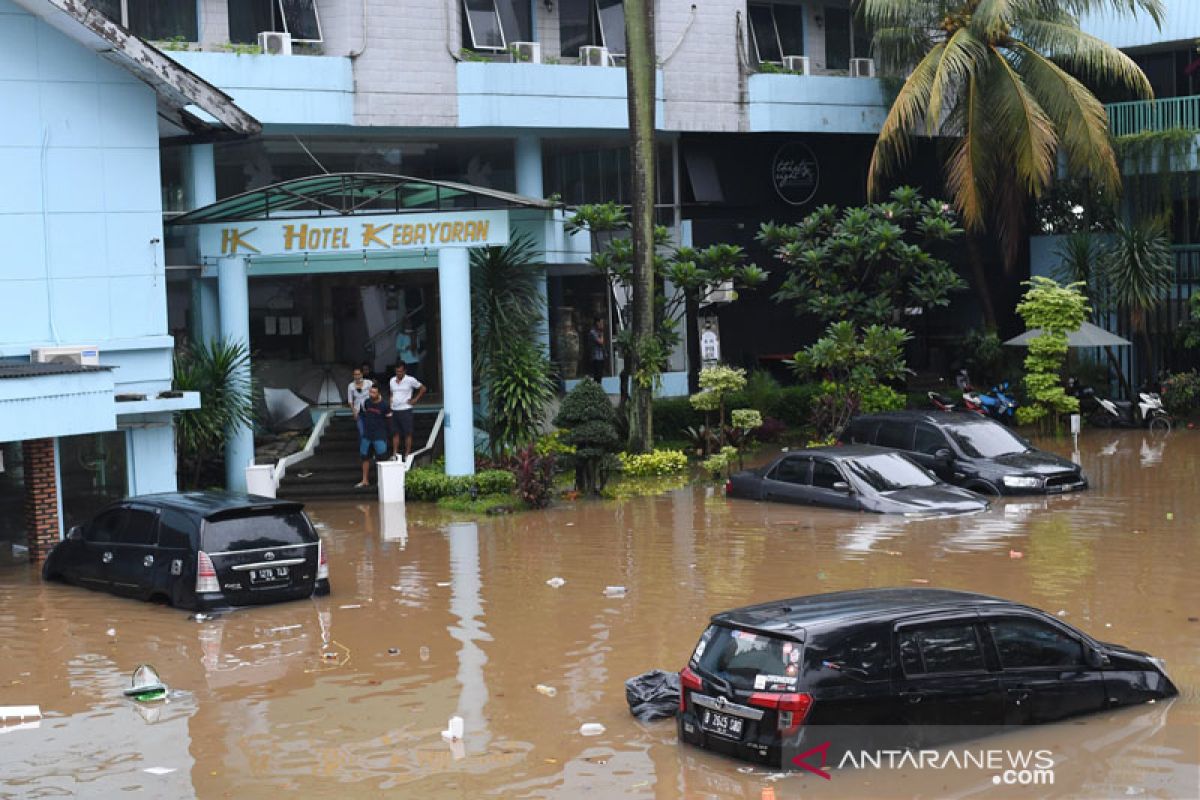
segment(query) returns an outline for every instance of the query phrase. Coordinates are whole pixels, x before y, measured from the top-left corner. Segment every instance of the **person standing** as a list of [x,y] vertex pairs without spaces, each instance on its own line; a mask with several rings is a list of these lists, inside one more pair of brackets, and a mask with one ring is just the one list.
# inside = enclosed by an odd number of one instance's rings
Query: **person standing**
[[369,390],[374,384],[372,380],[366,378],[362,369],[357,368],[352,371],[352,380],[347,389],[347,405],[352,411],[360,439],[363,435],[363,422],[359,415],[362,404],[369,398]]
[[591,363],[591,376],[597,383],[601,383],[605,372],[607,339],[605,329],[604,320],[600,317],[595,317],[593,326],[589,332],[589,344]]
[[393,428],[392,457],[396,458],[400,450],[401,436],[405,440],[403,453],[406,461],[411,452],[413,435],[413,405],[421,400],[427,388],[415,378],[407,374],[405,361],[396,363],[394,376],[389,382],[391,415]]
[[362,474],[361,480],[354,488],[366,488],[370,486],[369,479],[370,462],[386,455],[391,413],[387,403],[383,401],[378,387],[373,385],[368,388],[368,396],[361,404],[358,415],[362,429],[359,445]]

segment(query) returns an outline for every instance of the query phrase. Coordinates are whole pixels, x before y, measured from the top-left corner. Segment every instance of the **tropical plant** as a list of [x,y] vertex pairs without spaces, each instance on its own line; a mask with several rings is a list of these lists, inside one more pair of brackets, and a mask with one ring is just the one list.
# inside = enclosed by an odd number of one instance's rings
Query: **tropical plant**
[[[869,170],[868,192],[876,196],[885,178],[910,156],[914,135],[947,137],[955,141],[945,165],[946,182],[968,231],[981,234],[991,222],[1001,242],[1008,268],[1014,268],[1024,234],[1027,198],[1037,199],[1051,182],[1061,153],[1071,174],[1085,174],[1110,196],[1119,193],[1120,176],[1110,139],[1106,109],[1085,84],[1121,87],[1137,98],[1152,98],[1152,88],[1139,67],[1117,48],[1080,30],[1079,18],[1087,12],[1106,10],[1121,14],[1144,10],[1160,25],[1164,15],[1161,0],[859,0],[858,16],[874,36],[874,51],[884,74],[906,77],[878,136]],[[972,258],[988,324],[996,324],[980,257]]]
[[1190,295],[1188,302],[1188,318],[1180,323],[1177,333],[1179,342],[1182,347],[1189,349],[1200,349],[1200,293]]
[[538,443],[530,443],[515,454],[513,468],[513,473],[515,477],[517,494],[528,507],[536,509],[545,508],[551,502],[556,462],[556,456],[552,453],[542,454],[539,450]]
[[858,326],[873,324],[909,325],[911,308],[927,310],[948,305],[951,293],[966,288],[965,282],[936,251],[947,249],[962,232],[949,205],[938,199],[925,200],[915,188],[900,187],[891,192],[890,201],[839,210],[832,204],[820,207],[796,225],[763,224],[756,238],[771,250],[787,267],[786,278],[774,296],[777,301],[793,302],[798,313],[815,315],[823,324],[846,319]]
[[1024,383],[1029,401],[1017,411],[1017,420],[1022,424],[1051,421],[1057,426],[1059,415],[1078,412],[1079,400],[1066,394],[1061,373],[1068,350],[1068,334],[1079,329],[1088,316],[1089,307],[1080,282],[1063,286],[1051,278],[1036,276],[1022,284],[1029,287],[1016,309],[1029,329],[1041,329],[1041,334],[1029,342]]
[[1200,409],[1200,373],[1195,370],[1171,374],[1162,383],[1162,397],[1167,410],[1172,414],[1181,415],[1190,415]]
[[620,453],[618,457],[623,471],[629,477],[641,477],[662,476],[676,474],[687,469],[688,462],[686,454],[679,450],[663,449],[656,449],[650,452],[637,454]]
[[199,392],[201,401],[201,408],[176,413],[175,428],[177,456],[186,485],[192,488],[200,488],[203,471],[220,463],[228,429],[241,425],[253,426],[255,419],[254,384],[250,376],[250,352],[244,343],[221,340],[196,342],[176,353],[173,366],[173,386],[175,390]]
[[1061,283],[1081,284],[1095,314],[1103,313],[1101,299],[1104,287],[1104,281],[1101,266],[1106,250],[1103,241],[1091,231],[1076,231],[1065,236],[1055,251],[1060,263],[1052,276]]
[[564,398],[554,422],[556,426],[565,429],[564,443],[576,449],[571,459],[575,468],[575,489],[581,493],[596,494],[603,489],[620,444],[616,426],[616,412],[604,391],[593,379],[585,378]]
[[863,397],[880,385],[902,379],[909,373],[904,356],[904,345],[912,337],[905,329],[878,325],[867,326],[861,333],[847,320],[830,324],[821,339],[795,355],[792,367],[799,375],[823,377],[825,382],[814,403],[813,420],[819,439],[838,432],[860,408]]
[[725,404],[730,394],[740,391],[745,387],[747,382],[745,370],[718,364],[701,370],[699,380],[701,391],[691,396],[688,400],[694,408],[707,414],[713,411],[718,411],[718,444],[725,445]]
[[1156,308],[1174,281],[1174,260],[1168,236],[1158,223],[1130,224],[1119,223],[1115,229],[1113,243],[1102,259],[1103,278],[1111,301],[1114,305],[1127,311],[1131,329],[1138,340],[1142,354],[1141,363],[1148,369],[1151,363],[1151,347],[1145,324],[1146,313]]
[[471,289],[474,368],[481,384],[485,407],[480,425],[489,435],[490,454],[496,459],[533,441],[543,429],[549,404],[554,394],[550,361],[539,339],[544,323],[545,303],[538,284],[534,244],[528,236],[521,235],[503,247],[478,248],[471,251]]

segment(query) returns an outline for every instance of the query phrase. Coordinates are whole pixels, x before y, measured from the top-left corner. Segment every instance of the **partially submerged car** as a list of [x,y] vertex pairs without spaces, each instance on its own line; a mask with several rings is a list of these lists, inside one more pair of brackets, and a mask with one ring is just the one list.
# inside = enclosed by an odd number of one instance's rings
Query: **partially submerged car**
[[985,510],[989,504],[976,494],[947,484],[908,458],[889,450],[867,446],[815,448],[788,453],[767,466],[734,474],[726,484],[726,496],[824,506],[849,510],[918,515],[941,513],[967,513]]
[[1056,494],[1087,489],[1088,482],[1079,465],[1057,455],[1037,449],[1029,442],[999,423],[974,413],[925,411],[894,411],[856,416],[839,438],[842,443],[875,445],[904,453],[948,482],[987,496],[1030,494]]
[[114,503],[85,524],[73,527],[65,538],[52,549],[43,566],[42,577],[140,599],[158,601],[186,609],[200,610],[262,604],[329,593],[328,565],[324,547],[300,503],[252,495],[217,492],[178,492],[138,496]]
[[984,595],[949,590],[895,588],[838,592],[783,600],[714,614],[680,677],[679,737],[687,743],[750,761],[787,767],[784,756],[800,753],[827,740],[830,726],[886,726],[887,731],[909,731],[917,741],[889,742],[889,746],[918,746],[933,743],[919,733],[945,726],[970,726],[973,735],[1007,725],[1041,723],[1177,695],[1160,659],[1117,645],[1099,642],[1052,615],[1024,605]]

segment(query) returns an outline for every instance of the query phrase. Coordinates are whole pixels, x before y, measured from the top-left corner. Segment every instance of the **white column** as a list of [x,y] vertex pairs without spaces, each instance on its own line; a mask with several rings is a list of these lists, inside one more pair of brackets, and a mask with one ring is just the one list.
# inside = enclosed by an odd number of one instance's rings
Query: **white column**
[[472,379],[471,311],[469,255],[466,248],[449,247],[438,250],[442,362],[442,376],[445,416],[444,433],[447,475],[474,475],[474,425]]
[[[247,259],[241,256],[221,258],[218,263],[218,296],[220,311],[220,332],[222,340],[228,343],[240,343],[249,348],[249,317],[247,271]],[[232,426],[226,433],[225,458],[226,488],[232,491],[246,491],[245,469],[254,461],[253,430],[245,423]],[[248,362],[240,372],[247,386],[250,378],[250,367]]]

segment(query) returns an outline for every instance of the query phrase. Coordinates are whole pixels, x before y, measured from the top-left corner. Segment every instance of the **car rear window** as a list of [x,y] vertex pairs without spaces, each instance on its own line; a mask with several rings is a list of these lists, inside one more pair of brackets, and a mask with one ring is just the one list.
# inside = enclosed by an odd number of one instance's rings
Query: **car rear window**
[[274,513],[257,513],[205,522],[202,534],[202,548],[207,552],[223,552],[275,546],[303,544],[315,541],[315,537],[307,520],[301,511],[282,514]]
[[796,687],[802,651],[802,643],[722,626],[711,626],[701,639],[691,661],[707,676],[728,682],[735,689],[750,691],[792,691]]

